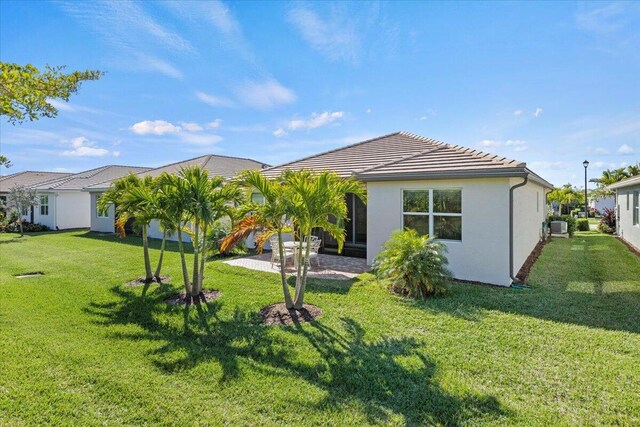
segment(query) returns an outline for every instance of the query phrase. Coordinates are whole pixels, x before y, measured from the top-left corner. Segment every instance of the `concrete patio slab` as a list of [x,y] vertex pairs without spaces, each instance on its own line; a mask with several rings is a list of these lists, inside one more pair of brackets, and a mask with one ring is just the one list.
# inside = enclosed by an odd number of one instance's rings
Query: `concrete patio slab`
[[[369,270],[365,259],[323,254],[319,254],[319,259],[320,267],[316,266],[314,260],[308,273],[308,277],[316,278],[340,280],[348,280],[352,279],[358,275]],[[265,254],[254,255],[238,258],[223,262],[226,264],[261,271],[279,273],[280,269],[279,264],[275,263],[271,266],[271,253],[263,253]],[[295,268],[290,262],[286,267],[287,274],[291,275],[295,274]]]

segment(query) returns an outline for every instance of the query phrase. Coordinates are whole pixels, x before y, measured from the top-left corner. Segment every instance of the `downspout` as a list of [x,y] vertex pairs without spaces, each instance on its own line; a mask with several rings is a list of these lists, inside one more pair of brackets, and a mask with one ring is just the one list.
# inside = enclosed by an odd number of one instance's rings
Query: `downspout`
[[513,202],[513,193],[515,189],[525,186],[528,182],[528,173],[522,182],[511,187],[509,193],[509,275],[512,281],[512,284],[519,282],[515,277],[513,269],[514,257],[514,237]]

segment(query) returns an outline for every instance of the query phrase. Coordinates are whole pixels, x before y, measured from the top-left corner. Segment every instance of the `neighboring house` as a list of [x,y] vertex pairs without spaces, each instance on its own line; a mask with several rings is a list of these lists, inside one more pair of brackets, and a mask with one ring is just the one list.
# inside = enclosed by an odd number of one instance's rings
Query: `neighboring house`
[[589,200],[589,206],[590,210],[596,210],[599,214],[603,214],[605,209],[615,209],[615,196],[599,196],[597,197],[591,197]]
[[[6,205],[8,196],[12,188],[17,185],[29,187],[49,181],[64,178],[73,174],[69,173],[46,172],[34,171],[25,171],[0,177],[0,198],[5,206]],[[34,207],[31,207],[28,211],[22,212],[22,219],[34,223],[35,211]]]
[[138,173],[149,169],[145,168],[128,166],[109,165],[29,186],[35,189],[40,197],[40,206],[35,209],[34,222],[45,225],[55,230],[82,228],[89,228],[91,224],[91,212],[90,195],[82,189],[90,185],[123,176],[129,173]]
[[[264,170],[265,176],[274,177],[286,169],[331,170],[344,177],[353,176],[367,185],[367,206],[352,195],[348,195],[349,220],[346,232],[345,254],[366,256],[369,265],[395,230],[410,227],[439,238],[448,248],[449,267],[457,279],[509,286],[522,266],[541,238],[543,222],[546,216],[546,193],[552,189],[552,185],[528,169],[524,163],[462,147],[443,143],[404,132],[399,132],[301,159]],[[325,252],[335,251],[338,245],[327,233],[322,238]]]
[[[263,163],[250,159],[217,155],[205,155],[199,157],[171,164],[139,173],[138,176],[142,177],[147,176],[157,177],[163,173],[176,174],[183,168],[194,166],[199,166],[207,170],[211,176],[221,176],[225,178],[231,178],[236,176],[239,172],[249,169],[261,169],[267,166]],[[84,190],[90,194],[91,204],[91,231],[111,233],[115,232],[115,221],[114,208],[110,207],[108,211],[101,216],[97,209],[97,201],[102,194],[109,188],[113,180],[109,180],[100,183],[88,186]],[[162,232],[159,227],[157,221],[153,221],[149,229],[148,234],[150,238],[162,238]],[[171,240],[176,240],[176,236],[172,235],[167,238]],[[184,241],[189,241],[188,236],[185,236]]]
[[609,186],[610,189],[615,190],[617,204],[616,208],[617,212],[617,219],[616,224],[618,236],[639,250],[640,250],[640,176],[634,176]]

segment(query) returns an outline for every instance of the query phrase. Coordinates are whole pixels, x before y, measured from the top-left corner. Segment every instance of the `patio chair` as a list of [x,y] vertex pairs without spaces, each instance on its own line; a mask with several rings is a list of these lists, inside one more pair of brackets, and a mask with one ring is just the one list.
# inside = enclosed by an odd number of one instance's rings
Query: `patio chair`
[[[311,260],[315,258],[317,267],[320,267],[319,258],[319,251],[321,244],[322,241],[320,239],[316,238],[314,241],[312,238],[310,245],[309,264],[311,264]],[[311,236],[314,237],[316,236]]]
[[[270,238],[271,254],[271,266],[272,268],[275,262],[280,262],[279,244],[279,240],[277,236],[273,236]],[[283,248],[284,252],[284,264],[286,267],[287,258],[294,260],[295,255],[295,251],[290,248]]]
[[[318,236],[312,235],[309,237],[311,238],[311,242],[317,241],[319,240]],[[307,238],[305,235],[304,241],[305,243],[307,242]]]

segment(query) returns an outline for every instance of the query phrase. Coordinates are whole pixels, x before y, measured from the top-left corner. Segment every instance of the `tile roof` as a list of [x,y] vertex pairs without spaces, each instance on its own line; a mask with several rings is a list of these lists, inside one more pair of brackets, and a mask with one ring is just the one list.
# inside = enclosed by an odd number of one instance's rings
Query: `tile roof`
[[109,180],[117,179],[130,173],[139,173],[148,170],[150,168],[130,166],[109,165],[82,172],[58,179],[48,181],[31,187],[40,190],[81,190],[86,187]]
[[72,175],[71,173],[46,172],[36,171],[25,171],[0,177],[0,192],[9,192],[14,185],[32,186],[45,182],[62,178]]
[[[487,176],[521,176],[532,173],[524,163],[504,157],[446,143],[404,132],[398,132],[336,149],[266,169],[263,174],[272,177],[287,169],[331,170],[342,176],[353,176],[362,180],[418,179]],[[533,178],[545,186],[552,187],[552,185],[533,173]]]
[[[147,170],[137,174],[141,176],[151,176],[155,177],[165,172],[172,174],[180,171],[180,169],[193,166],[200,166],[208,170],[210,175],[221,176],[227,178],[231,178],[235,176],[241,171],[248,169],[261,169],[269,165],[251,159],[217,155],[205,155],[196,158],[174,163],[153,169]],[[87,186],[87,190],[100,190],[108,188],[111,184],[110,180]]]

